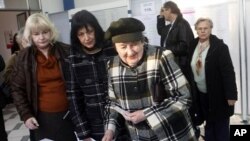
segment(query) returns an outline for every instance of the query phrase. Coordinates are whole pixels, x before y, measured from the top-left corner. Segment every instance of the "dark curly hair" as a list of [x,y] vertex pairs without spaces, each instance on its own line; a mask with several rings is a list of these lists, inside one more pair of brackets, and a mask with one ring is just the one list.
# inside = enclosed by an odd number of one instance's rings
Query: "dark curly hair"
[[77,36],[78,30],[82,28],[86,28],[86,30],[88,30],[88,26],[90,26],[94,28],[95,32],[96,45],[94,46],[99,46],[99,44],[103,44],[104,40],[104,32],[98,21],[94,15],[88,11],[86,10],[82,10],[74,14],[71,20],[71,31],[70,35],[72,48],[78,48],[82,46]]

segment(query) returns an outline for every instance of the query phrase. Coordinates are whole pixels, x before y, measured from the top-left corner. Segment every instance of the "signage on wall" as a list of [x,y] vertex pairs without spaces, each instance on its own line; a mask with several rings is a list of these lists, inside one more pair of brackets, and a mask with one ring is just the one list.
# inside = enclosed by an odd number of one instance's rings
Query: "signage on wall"
[[141,3],[141,7],[140,5],[141,9],[141,13],[142,15],[155,14],[155,4],[152,0],[152,2],[149,2]]

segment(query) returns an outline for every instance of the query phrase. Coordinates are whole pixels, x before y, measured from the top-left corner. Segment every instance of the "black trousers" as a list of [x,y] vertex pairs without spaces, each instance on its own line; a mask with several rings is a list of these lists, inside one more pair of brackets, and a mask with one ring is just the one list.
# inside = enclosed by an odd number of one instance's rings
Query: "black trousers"
[[204,115],[206,123],[205,126],[205,140],[208,141],[229,141],[230,133],[229,127],[230,123],[230,119],[229,117],[224,119],[218,119],[215,121],[208,121],[207,122],[206,117],[208,117],[209,110],[209,98],[208,94],[205,94],[200,92],[200,99],[202,111],[203,117]]
[[7,136],[7,134],[5,130],[5,125],[3,115],[2,109],[0,109],[0,140],[3,141],[8,141]]
[[56,141],[75,141],[77,140],[75,134],[74,135],[73,125],[70,120],[71,119],[65,119],[63,118],[66,113],[66,112],[51,113],[45,112],[39,112],[37,119],[39,124],[39,128],[35,130],[30,130],[30,137],[31,141],[40,141],[40,140],[45,138],[50,139]]

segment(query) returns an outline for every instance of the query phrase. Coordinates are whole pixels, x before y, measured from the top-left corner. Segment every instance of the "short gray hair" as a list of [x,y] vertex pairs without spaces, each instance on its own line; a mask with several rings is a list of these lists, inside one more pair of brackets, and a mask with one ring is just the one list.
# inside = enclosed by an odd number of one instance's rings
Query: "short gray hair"
[[205,21],[209,23],[210,24],[210,28],[213,28],[213,23],[211,19],[209,18],[204,18],[202,17],[198,19],[194,25],[196,30],[198,25],[198,24]]

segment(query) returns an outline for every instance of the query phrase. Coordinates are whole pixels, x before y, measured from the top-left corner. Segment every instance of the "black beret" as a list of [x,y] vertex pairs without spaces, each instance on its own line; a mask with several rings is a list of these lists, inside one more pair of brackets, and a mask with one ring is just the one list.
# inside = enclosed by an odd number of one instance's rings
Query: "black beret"
[[115,21],[113,21],[108,29],[105,34],[105,39],[111,39],[113,43],[124,42],[129,42],[138,41],[144,39],[143,34],[142,32],[145,30],[145,26],[144,25],[140,20],[133,18],[120,18],[119,20]]

